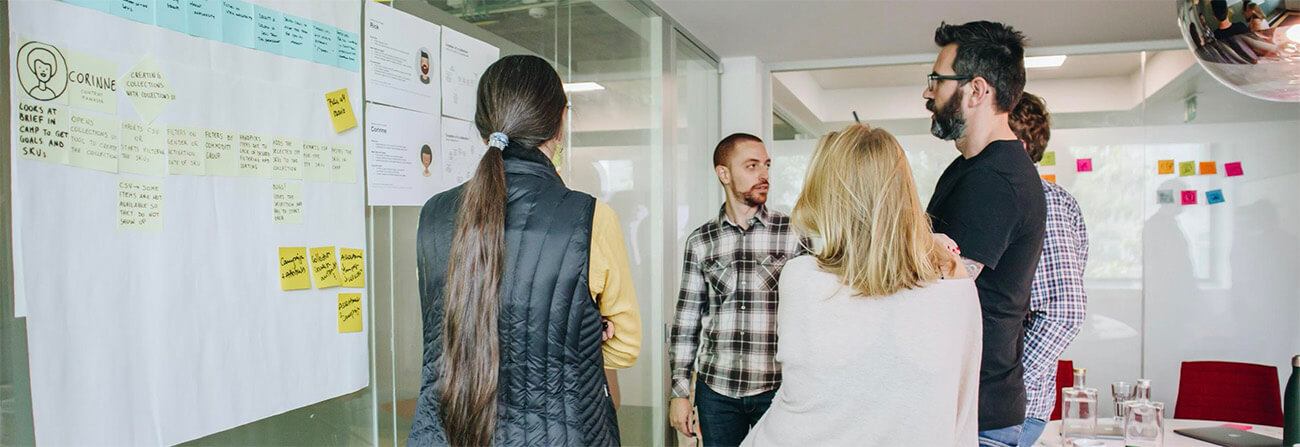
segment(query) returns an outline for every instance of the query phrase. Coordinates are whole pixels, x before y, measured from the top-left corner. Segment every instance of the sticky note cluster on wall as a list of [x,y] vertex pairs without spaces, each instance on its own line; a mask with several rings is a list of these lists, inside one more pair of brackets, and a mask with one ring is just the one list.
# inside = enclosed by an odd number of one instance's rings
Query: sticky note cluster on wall
[[360,36],[325,24],[241,0],[61,0],[67,3],[113,14],[133,21],[162,27],[193,36],[323,64],[354,72],[360,72]]
[[361,288],[365,287],[364,270],[364,251],[360,249],[338,248],[339,257],[335,258],[335,246],[309,248],[303,247],[280,247],[279,252],[279,260],[281,284],[281,290],[293,290],[310,289],[315,283],[315,288],[322,289],[342,286],[346,288]]
[[[1216,162],[1212,161],[1184,161],[1176,163],[1178,167],[1177,172],[1179,176],[1214,175],[1218,174],[1218,166]],[[1163,175],[1174,174],[1174,169],[1175,161],[1171,159],[1166,159],[1162,160],[1157,160],[1157,175]],[[1222,164],[1225,176],[1232,177],[1243,175],[1242,165],[1240,161]]]
[[[1157,203],[1163,205],[1171,205],[1177,203],[1185,206],[1198,204],[1198,192],[1195,190],[1183,190],[1179,191],[1178,202],[1176,202],[1175,195],[1175,191],[1166,189],[1157,190]],[[1220,204],[1226,201],[1225,197],[1221,189],[1213,189],[1205,192],[1205,202],[1210,205]]]

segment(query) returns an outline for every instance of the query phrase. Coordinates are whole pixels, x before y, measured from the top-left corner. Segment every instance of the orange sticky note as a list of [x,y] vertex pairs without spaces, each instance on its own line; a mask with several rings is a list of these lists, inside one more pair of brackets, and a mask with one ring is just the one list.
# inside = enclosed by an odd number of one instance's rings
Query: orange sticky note
[[1052,183],[1056,183],[1056,175],[1054,174],[1049,174],[1045,175],[1040,176],[1045,180]]
[[1200,162],[1200,167],[1199,171],[1200,175],[1208,175],[1217,174],[1217,166],[1215,162],[1209,161],[1211,162]]
[[1158,160],[1158,175],[1174,174],[1174,160],[1170,159],[1168,160]]

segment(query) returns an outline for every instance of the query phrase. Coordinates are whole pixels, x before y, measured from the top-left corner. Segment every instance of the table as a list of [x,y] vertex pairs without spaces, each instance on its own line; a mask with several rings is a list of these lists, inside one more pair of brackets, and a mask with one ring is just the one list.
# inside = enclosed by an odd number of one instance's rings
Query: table
[[[1173,430],[1177,429],[1207,427],[1224,425],[1226,422],[1218,421],[1190,420],[1181,419],[1165,419],[1164,447],[1202,447],[1215,445],[1174,433]],[[1051,447],[1059,447],[1063,445],[1059,434],[1061,420],[1048,422],[1041,437],[1034,446]],[[1282,428],[1278,427],[1234,423],[1234,425],[1250,426],[1252,432],[1281,439],[1282,435]],[[1102,439],[1107,447],[1116,446],[1120,447],[1124,445],[1123,441],[1118,439]],[[1099,419],[1098,423],[1109,422],[1109,418]]]

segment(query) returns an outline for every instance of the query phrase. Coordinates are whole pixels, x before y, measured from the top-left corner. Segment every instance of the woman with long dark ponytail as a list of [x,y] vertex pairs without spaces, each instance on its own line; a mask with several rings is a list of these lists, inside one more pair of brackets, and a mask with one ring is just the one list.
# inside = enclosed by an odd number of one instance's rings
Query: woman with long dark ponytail
[[[550,160],[561,137],[567,101],[559,76],[545,60],[531,56],[508,56],[491,65],[479,81],[475,125],[489,146],[470,181],[430,199],[421,211],[417,245],[424,332],[424,362],[418,406],[409,439],[410,445],[617,445],[620,439],[602,368],[631,367],[640,349],[640,321],[618,220],[609,207],[588,195],[566,189]],[[614,335],[602,343],[602,317],[614,323]]]

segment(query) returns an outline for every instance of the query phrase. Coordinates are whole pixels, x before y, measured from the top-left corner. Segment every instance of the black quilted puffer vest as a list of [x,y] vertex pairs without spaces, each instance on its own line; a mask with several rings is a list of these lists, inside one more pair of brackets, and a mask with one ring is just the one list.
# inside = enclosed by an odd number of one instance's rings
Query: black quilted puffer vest
[[[507,197],[505,226],[506,253],[499,322],[500,362],[497,422],[493,444],[503,446],[592,446],[619,445],[619,435],[613,406],[608,396],[601,352],[601,318],[588,289],[588,265],[595,198],[566,188],[550,162],[540,151],[511,145],[503,152]],[[438,411],[439,373],[442,357],[443,294],[456,216],[460,206],[462,186],[432,197],[422,209],[417,240],[419,279],[424,331],[422,383],[408,443],[413,446],[447,445]]]

